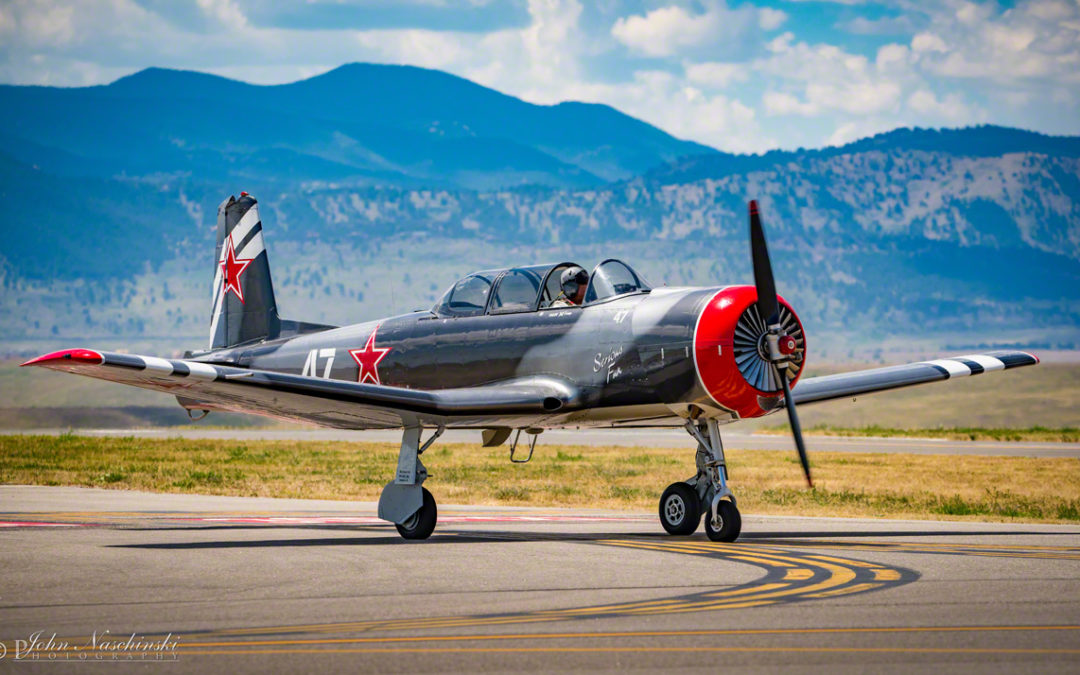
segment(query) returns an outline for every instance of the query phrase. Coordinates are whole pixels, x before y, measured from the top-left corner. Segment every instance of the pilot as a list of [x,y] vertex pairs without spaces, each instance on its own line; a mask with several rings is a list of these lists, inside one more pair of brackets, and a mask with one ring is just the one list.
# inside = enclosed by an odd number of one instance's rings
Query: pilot
[[560,281],[561,291],[559,296],[552,302],[551,307],[559,307],[578,306],[582,304],[589,278],[588,273],[582,268],[578,266],[570,266],[561,273]]

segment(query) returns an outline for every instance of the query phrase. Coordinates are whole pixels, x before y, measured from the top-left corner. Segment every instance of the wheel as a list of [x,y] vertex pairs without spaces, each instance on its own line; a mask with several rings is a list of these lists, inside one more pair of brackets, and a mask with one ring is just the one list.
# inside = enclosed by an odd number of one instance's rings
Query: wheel
[[690,535],[696,530],[700,522],[701,512],[699,500],[695,490],[688,484],[684,482],[676,482],[667,487],[662,496],[659,503],[659,513],[661,524],[668,533],[674,535]]
[[422,507],[404,523],[395,525],[402,538],[413,540],[420,540],[427,539],[434,531],[437,520],[437,506],[434,498],[426,488],[422,488]]
[[711,513],[706,513],[705,522],[705,532],[710,540],[720,542],[734,542],[738,537],[741,531],[741,516],[735,505],[731,501],[723,500],[718,503],[717,513],[720,523],[718,528],[714,527],[712,522]]

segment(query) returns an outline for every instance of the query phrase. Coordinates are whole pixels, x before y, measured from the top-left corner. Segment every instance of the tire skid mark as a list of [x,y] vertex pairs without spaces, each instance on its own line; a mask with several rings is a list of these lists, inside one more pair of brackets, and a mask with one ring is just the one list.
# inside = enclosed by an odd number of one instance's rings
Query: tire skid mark
[[730,588],[714,589],[676,597],[579,607],[493,615],[455,616],[219,630],[198,635],[217,636],[250,636],[300,633],[362,632],[441,629],[546,622],[633,615],[637,616],[738,609],[841,596],[878,590],[910,583],[918,578],[918,573],[908,569],[836,557],[824,559],[799,552],[765,550],[759,547],[694,540],[664,542],[630,538],[617,538],[582,542],[665,553],[705,556],[721,560],[755,565],[765,570],[765,576],[755,581]]
[[[750,544],[754,546],[781,551],[805,548],[851,551],[868,551],[890,553],[909,553],[939,555],[955,555],[1063,560],[1080,560],[1080,547],[1066,546],[1037,546],[954,543],[876,541],[804,540],[774,540],[767,544]],[[823,558],[819,553],[816,557]]]
[[[267,638],[274,635],[365,633],[392,631],[418,631],[546,623],[623,616],[642,616],[737,609],[836,598],[902,586],[920,578],[916,571],[902,567],[826,554],[820,550],[1054,559],[1080,559],[1080,547],[939,543],[935,542],[774,539],[726,544],[696,538],[668,539],[616,535],[605,539],[547,536],[539,533],[469,532],[470,537],[539,541],[547,539],[642,550],[655,553],[702,556],[728,562],[754,565],[765,570],[764,576],[752,582],[728,588],[712,589],[673,597],[557,609],[486,615],[471,615],[371,620],[331,623],[240,628],[184,633],[186,638],[232,638],[248,648],[274,643]],[[190,513],[160,512],[155,517],[171,520],[191,519]],[[77,523],[87,516],[101,517],[104,513],[63,513]],[[107,514],[125,520],[147,514]],[[437,639],[435,635],[401,639]],[[50,513],[55,522],[60,514]],[[396,639],[371,637],[366,640]],[[465,532],[448,532],[451,536]]]

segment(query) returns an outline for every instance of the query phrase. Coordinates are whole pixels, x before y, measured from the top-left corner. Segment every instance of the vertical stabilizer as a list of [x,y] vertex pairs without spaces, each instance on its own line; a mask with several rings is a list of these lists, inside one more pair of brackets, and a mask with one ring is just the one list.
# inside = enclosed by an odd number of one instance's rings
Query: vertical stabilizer
[[218,207],[217,250],[210,334],[210,349],[218,349],[261,339],[277,338],[281,329],[256,200],[244,192],[238,199],[231,196]]

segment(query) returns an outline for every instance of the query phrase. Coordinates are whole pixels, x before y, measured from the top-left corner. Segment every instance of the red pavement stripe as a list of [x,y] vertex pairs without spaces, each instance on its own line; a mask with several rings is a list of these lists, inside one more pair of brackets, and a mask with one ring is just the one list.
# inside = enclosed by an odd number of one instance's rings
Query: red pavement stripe
[[0,521],[0,527],[6,527],[10,528],[21,527],[81,527],[85,525],[81,523],[62,523],[46,522],[24,521]]
[[[213,522],[279,524],[383,524],[387,522],[375,517],[317,517],[267,516],[269,517],[210,517],[182,518],[186,520]],[[450,516],[440,516],[439,523],[462,522],[636,522],[652,519],[644,516],[635,517],[549,516]]]

